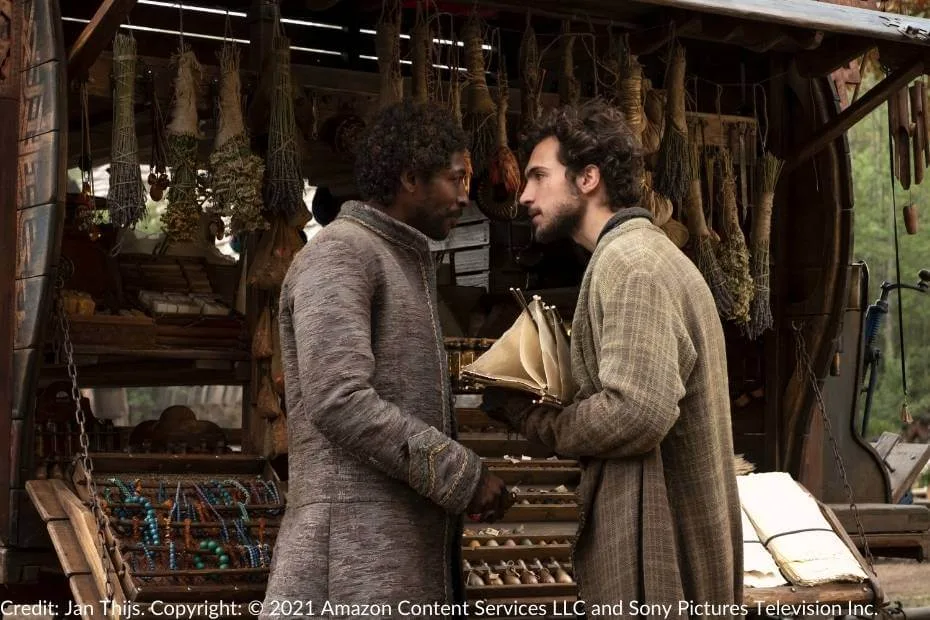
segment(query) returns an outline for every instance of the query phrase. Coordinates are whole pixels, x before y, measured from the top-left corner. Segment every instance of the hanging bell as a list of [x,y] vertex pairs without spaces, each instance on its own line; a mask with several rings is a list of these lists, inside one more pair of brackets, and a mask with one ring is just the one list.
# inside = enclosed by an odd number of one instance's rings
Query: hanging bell
[[908,204],[903,209],[903,217],[907,234],[912,235],[916,234],[918,230],[918,217],[917,206],[913,204]]

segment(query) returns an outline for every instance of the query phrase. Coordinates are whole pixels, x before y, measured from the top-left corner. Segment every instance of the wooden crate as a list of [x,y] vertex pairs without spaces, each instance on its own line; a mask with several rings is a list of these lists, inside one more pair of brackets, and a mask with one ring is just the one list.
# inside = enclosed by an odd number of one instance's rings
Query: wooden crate
[[136,315],[130,316],[96,314],[91,316],[69,316],[71,342],[77,345],[84,344],[88,345],[113,346],[130,349],[141,349],[154,347],[156,343],[156,334],[155,323],[151,318]]
[[[51,490],[67,517],[67,528],[57,516],[52,501],[38,507],[50,530],[72,530],[80,548],[58,546],[62,566],[86,567],[100,593],[108,571],[116,588],[115,601],[144,605],[156,600],[171,602],[200,601],[247,601],[263,599],[275,541],[286,502],[286,489],[261,457],[239,454],[213,455],[192,455],[93,453],[96,494],[107,516],[103,527],[107,544],[106,562],[102,559],[97,540],[98,525],[90,508],[90,496],[80,464],[74,469],[70,484],[63,481],[31,481],[33,500]],[[145,507],[137,501],[128,501],[114,480],[118,478],[131,493],[141,492],[155,511],[159,539],[143,539]],[[169,513],[171,504],[179,496],[184,513]],[[215,552],[200,546],[210,539],[221,545]],[[248,517],[242,514],[238,502],[244,502]]]

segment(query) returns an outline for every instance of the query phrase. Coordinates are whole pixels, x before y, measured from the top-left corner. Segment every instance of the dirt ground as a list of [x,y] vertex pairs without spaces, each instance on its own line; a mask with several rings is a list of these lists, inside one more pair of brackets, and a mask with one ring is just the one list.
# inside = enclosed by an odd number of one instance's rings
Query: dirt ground
[[892,603],[899,601],[903,607],[917,607],[930,606],[930,561],[918,562],[911,560],[902,560],[877,558],[874,565],[881,586],[888,601]]

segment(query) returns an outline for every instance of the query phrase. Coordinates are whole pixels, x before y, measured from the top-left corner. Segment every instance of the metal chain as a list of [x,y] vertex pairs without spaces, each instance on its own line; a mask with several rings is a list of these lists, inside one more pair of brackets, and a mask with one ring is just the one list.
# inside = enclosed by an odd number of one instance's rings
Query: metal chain
[[77,369],[75,364],[73,347],[70,336],[70,322],[64,308],[63,293],[67,266],[63,258],[63,263],[59,268],[56,283],[55,310],[58,321],[61,339],[61,346],[65,354],[68,375],[71,381],[71,394],[76,407],[75,417],[79,427],[80,460],[84,473],[85,482],[91,498],[91,508],[97,524],[97,532],[100,549],[102,567],[105,573],[105,594],[108,609],[113,609],[114,588],[110,576],[112,563],[108,554],[105,530],[107,520],[99,504],[96,485],[93,479],[93,464],[89,452],[89,439],[85,425],[86,419],[81,403],[81,396],[77,379]]
[[793,321],[792,326],[795,336],[798,367],[802,367],[810,383],[823,419],[824,427],[830,441],[835,463],[841,475],[848,502],[852,510],[858,533],[863,545],[863,552],[871,573],[875,574],[872,556],[861,520],[858,508],[853,497],[853,492],[848,480],[846,469],[835,438],[832,431],[832,426],[828,415],[823,396],[812,368],[812,363],[808,354],[802,331],[802,326]]

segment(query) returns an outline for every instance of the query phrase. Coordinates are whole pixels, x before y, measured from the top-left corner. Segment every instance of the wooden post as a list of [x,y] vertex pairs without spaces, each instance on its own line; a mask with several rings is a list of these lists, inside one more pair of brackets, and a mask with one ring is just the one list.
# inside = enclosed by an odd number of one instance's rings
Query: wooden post
[[[22,2],[6,3],[0,2],[0,117],[6,121],[0,123],[0,152],[7,154],[0,162],[0,326],[0,378],[0,436],[11,437],[13,405],[13,347],[15,318],[14,311],[14,286],[16,251],[17,169],[18,163],[20,76],[21,52]],[[10,515],[11,458],[0,459],[0,544],[9,544],[12,533]]]
[[818,153],[826,146],[844,133],[855,124],[888,99],[890,95],[897,92],[904,87],[912,80],[923,73],[925,64],[923,58],[917,58],[906,64],[876,85],[864,96],[823,126],[789,158],[785,166],[784,173],[789,172]]

